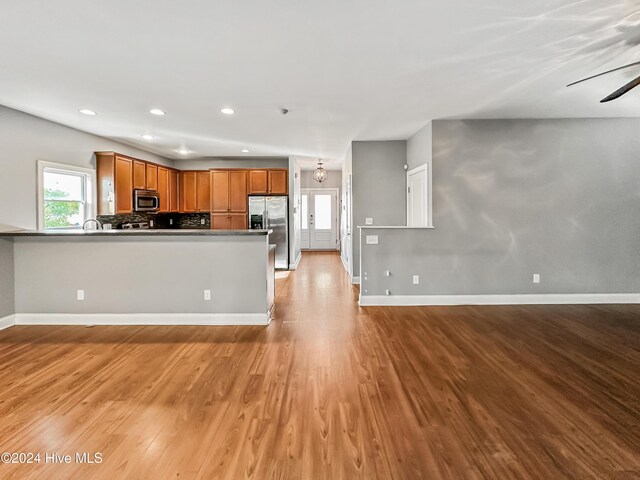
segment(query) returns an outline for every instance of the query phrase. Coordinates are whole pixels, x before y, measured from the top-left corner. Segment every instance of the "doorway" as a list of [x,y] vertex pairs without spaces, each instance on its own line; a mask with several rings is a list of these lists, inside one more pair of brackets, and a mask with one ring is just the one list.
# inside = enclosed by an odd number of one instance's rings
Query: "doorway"
[[430,164],[425,164],[407,172],[407,225],[410,227],[430,227],[432,220],[430,194],[431,194],[430,187]]
[[337,207],[338,189],[330,188],[323,189],[301,189],[301,248],[305,250],[337,250],[338,234],[338,218]]

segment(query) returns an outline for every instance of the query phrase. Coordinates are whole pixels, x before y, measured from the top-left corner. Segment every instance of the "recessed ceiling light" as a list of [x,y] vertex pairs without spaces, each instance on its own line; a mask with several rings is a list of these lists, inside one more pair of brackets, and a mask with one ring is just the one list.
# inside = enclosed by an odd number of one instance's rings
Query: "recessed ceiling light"
[[141,137],[146,140],[154,140],[155,138],[155,136],[148,134],[145,134],[141,135]]
[[90,116],[95,116],[98,114],[94,111],[89,109],[81,109],[80,108],[79,113]]
[[242,149],[241,152],[244,153],[248,153],[251,152],[247,149]]
[[178,149],[178,153],[182,155],[186,155],[190,153],[192,153],[187,149],[183,148],[179,148],[181,149]]
[[160,109],[158,109],[154,108],[149,111],[150,114],[158,116],[163,116],[167,113],[166,112]]
[[221,109],[221,113],[225,114],[226,115],[231,115],[235,113],[234,109],[227,107],[225,107]]

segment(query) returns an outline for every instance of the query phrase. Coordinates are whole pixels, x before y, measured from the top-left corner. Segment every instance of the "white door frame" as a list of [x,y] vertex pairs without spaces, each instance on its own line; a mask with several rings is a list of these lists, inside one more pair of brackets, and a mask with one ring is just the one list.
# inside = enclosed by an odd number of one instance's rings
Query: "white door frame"
[[406,189],[407,207],[406,211],[407,217],[407,225],[410,225],[410,204],[409,177],[424,170],[426,177],[425,187],[427,191],[426,194],[426,204],[425,208],[426,216],[426,227],[433,227],[432,206],[432,166],[430,161],[424,164],[407,171],[406,178]]
[[[335,193],[336,197],[335,220],[336,237],[336,241],[335,250],[340,251],[339,245],[340,245],[340,188],[320,188],[301,188],[301,196],[307,193],[309,199],[309,192],[320,191],[324,191],[330,193]],[[311,213],[309,200],[308,199],[307,208],[307,216]],[[309,247],[311,247],[311,238],[309,232]],[[307,223],[309,227],[309,223],[307,219]],[[306,250],[312,250],[311,248]]]

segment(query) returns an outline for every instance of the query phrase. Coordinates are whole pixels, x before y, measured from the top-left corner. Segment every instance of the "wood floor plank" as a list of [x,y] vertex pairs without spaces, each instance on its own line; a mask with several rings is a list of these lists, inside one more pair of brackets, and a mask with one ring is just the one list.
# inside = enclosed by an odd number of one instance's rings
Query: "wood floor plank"
[[273,323],[266,327],[15,327],[0,332],[0,451],[72,453],[102,452],[102,464],[0,464],[0,478],[273,479],[437,479],[640,478],[640,305],[605,305],[414,307],[358,307],[358,288],[352,286],[336,253],[305,253],[298,270],[278,279]]

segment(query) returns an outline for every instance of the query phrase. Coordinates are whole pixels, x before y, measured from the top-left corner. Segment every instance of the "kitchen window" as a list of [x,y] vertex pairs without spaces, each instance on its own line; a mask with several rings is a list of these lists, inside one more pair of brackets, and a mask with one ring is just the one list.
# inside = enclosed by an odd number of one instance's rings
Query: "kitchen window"
[[82,228],[84,222],[94,215],[94,199],[95,170],[68,165],[38,161],[38,192],[39,198],[38,207],[38,229],[65,229]]

